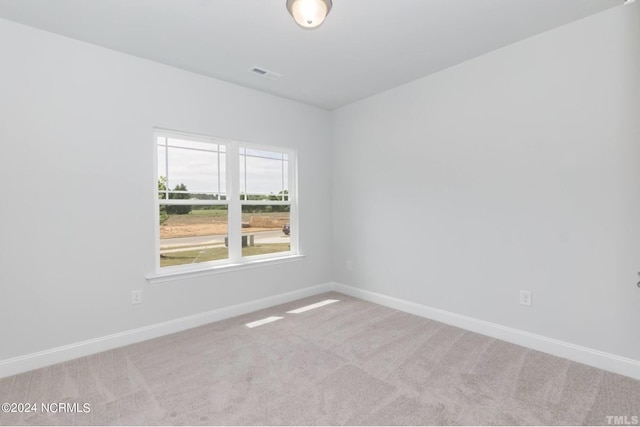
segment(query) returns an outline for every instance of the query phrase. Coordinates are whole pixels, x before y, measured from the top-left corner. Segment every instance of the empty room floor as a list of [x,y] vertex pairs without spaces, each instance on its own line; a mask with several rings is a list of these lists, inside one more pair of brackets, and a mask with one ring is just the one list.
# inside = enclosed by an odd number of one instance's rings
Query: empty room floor
[[[155,339],[10,377],[0,380],[0,395],[3,402],[36,403],[38,411],[29,413],[0,413],[0,424],[31,425],[334,425],[558,425],[608,425],[623,420],[630,422],[640,415],[640,381],[590,367],[340,294],[331,292]],[[81,411],[45,413],[40,405],[60,402]],[[339,301],[299,313],[286,312],[329,299]],[[251,328],[245,324],[274,316],[282,319]]]

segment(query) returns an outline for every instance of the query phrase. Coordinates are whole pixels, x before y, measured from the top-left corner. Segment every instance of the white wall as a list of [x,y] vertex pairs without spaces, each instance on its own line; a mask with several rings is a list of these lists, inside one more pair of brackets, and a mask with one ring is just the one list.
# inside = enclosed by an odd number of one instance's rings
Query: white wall
[[[0,19],[0,182],[1,188],[0,241],[0,361],[6,359],[327,282],[330,278],[330,217],[329,212],[330,185],[325,177],[330,167],[330,113],[318,109],[12,23]],[[302,261],[244,271],[149,285],[144,278],[154,270],[154,186],[152,126],[298,149],[299,161],[300,222],[301,246],[306,258]],[[143,288],[143,304],[131,306],[130,291]]]
[[[333,221],[334,279],[345,284],[640,361],[640,290],[636,286],[640,264],[640,4],[621,6],[486,55],[338,110],[335,114],[333,147],[334,177]],[[518,305],[519,290],[533,290],[533,308]],[[353,260],[353,271],[346,270],[345,260]]]

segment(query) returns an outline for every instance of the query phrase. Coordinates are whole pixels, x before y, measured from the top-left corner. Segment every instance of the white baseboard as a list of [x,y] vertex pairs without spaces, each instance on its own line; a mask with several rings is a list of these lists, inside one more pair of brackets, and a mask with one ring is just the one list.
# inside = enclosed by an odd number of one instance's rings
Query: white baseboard
[[331,287],[335,291],[367,301],[437,321],[542,352],[640,380],[640,361],[635,360],[600,351],[508,327],[411,302],[334,282]]
[[303,298],[315,295],[332,290],[332,283],[327,283],[252,301],[207,312],[168,321],[110,335],[88,340],[43,351],[0,361],[0,378],[5,377],[86,356],[115,348],[140,342],[204,325]]

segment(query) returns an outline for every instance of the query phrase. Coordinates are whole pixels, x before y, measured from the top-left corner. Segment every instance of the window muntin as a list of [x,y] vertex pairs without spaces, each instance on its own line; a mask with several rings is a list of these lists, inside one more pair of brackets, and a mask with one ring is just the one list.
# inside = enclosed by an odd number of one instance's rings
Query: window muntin
[[296,207],[292,198],[295,153],[273,147],[264,147],[168,132],[156,131],[159,233],[158,269],[191,269],[195,266],[233,264],[297,254]]
[[288,187],[289,159],[286,153],[252,149],[241,147],[239,151],[240,161],[240,182],[241,200],[285,200],[288,193]]

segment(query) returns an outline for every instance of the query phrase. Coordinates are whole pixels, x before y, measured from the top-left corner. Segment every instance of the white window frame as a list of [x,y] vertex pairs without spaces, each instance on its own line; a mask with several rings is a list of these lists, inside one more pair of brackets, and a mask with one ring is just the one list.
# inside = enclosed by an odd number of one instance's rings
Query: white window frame
[[[302,258],[299,249],[297,179],[297,153],[295,149],[244,142],[184,132],[155,128],[153,132],[154,173],[153,192],[155,196],[154,211],[154,246],[155,272],[146,277],[151,283],[167,281],[186,276],[196,276],[275,263],[287,262]],[[163,201],[157,198],[159,173],[158,168],[158,139],[163,137],[180,139],[221,145],[225,145],[226,175],[226,192],[227,200],[208,200],[204,201],[186,200],[175,200],[170,204],[201,205],[228,205],[228,259],[176,266],[160,267],[160,247],[159,208]],[[275,201],[269,200],[259,201],[241,200],[240,175],[240,147],[251,149],[285,153],[288,157],[288,201]],[[290,225],[290,251],[243,257],[241,241],[242,231],[242,205],[289,205]]]

